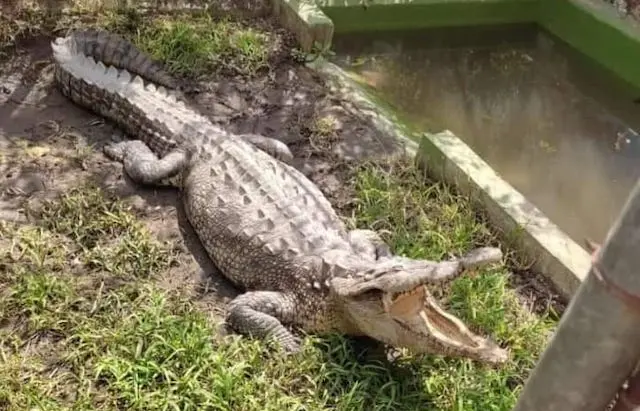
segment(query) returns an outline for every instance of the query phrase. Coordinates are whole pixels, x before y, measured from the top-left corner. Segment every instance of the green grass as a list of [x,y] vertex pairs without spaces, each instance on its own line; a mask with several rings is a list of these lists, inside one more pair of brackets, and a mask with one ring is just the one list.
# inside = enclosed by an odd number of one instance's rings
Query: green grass
[[252,76],[269,68],[269,58],[278,51],[279,41],[268,31],[253,27],[244,22],[228,18],[214,18],[210,12],[202,11],[151,15],[139,13],[135,7],[116,9],[101,8],[98,1],[92,8],[77,1],[71,3],[71,13],[63,14],[51,12],[42,7],[26,2],[11,15],[0,12],[0,52],[15,43],[16,39],[42,34],[63,35],[69,27],[101,27],[120,34],[154,57],[164,62],[168,71],[177,76],[191,79],[218,73],[247,76]]
[[268,67],[269,53],[274,41],[268,33],[229,19],[215,19],[205,12],[180,15],[143,17],[132,10],[111,13],[96,24],[124,35],[146,52],[165,63],[168,70],[173,74],[184,77],[196,77],[222,70],[232,73],[251,76]]
[[[157,242],[123,203],[105,196],[100,190],[91,187],[74,190],[42,208],[40,226],[2,226],[2,237],[8,241],[0,258],[0,299],[0,326],[0,409],[85,410],[145,409],[216,410],[393,410],[437,409],[442,410],[508,410],[514,404],[518,391],[555,322],[549,317],[539,318],[523,310],[508,285],[505,267],[486,268],[479,276],[455,280],[446,296],[447,306],[476,328],[485,329],[512,350],[513,360],[500,369],[485,368],[469,360],[404,356],[392,368],[373,361],[357,361],[354,347],[340,336],[308,337],[301,357],[283,358],[276,347],[236,336],[216,338],[215,326],[180,293],[162,290],[153,279],[175,262],[172,244]],[[419,174],[402,164],[391,169],[370,165],[360,168],[354,181],[357,195],[352,218],[353,224],[379,229],[398,253],[418,258],[440,258],[492,240],[486,228],[478,224],[468,204],[441,185],[426,183]]]

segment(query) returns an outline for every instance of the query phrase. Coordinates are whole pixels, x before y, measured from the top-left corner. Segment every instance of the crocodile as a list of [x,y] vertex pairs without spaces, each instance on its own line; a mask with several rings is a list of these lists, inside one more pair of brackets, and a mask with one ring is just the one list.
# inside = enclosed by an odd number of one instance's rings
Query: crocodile
[[123,130],[130,139],[107,143],[103,150],[106,156],[122,163],[125,173],[138,184],[153,185],[169,180],[179,188],[186,216],[211,259],[225,277],[243,291],[227,304],[225,322],[240,335],[275,340],[289,355],[301,352],[302,341],[295,329],[318,334],[336,333],[370,338],[397,348],[405,348],[416,353],[468,358],[488,364],[500,364],[509,358],[509,350],[501,347],[491,339],[474,333],[458,318],[440,307],[428,287],[451,280],[467,271],[502,259],[501,249],[491,247],[476,248],[459,257],[441,261],[419,260],[396,255],[375,231],[363,229],[348,230],[322,191],[300,171],[290,164],[292,154],[284,143],[266,136],[234,134],[213,123],[172,90],[170,76],[122,37],[106,32],[75,30],[51,42],[54,65],[54,79],[61,93],[77,105],[105,118]]

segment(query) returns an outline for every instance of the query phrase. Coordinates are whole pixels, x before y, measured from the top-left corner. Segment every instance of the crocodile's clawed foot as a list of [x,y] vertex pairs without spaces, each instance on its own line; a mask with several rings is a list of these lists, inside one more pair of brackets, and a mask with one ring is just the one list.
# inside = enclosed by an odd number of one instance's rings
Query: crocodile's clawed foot
[[110,159],[116,161],[122,162],[124,160],[127,150],[127,140],[122,142],[118,142],[106,144],[103,149],[104,154]]
[[298,355],[303,352],[302,340],[300,337],[294,335],[287,341],[275,341],[282,347],[282,351],[285,357],[290,357]]
[[290,294],[270,291],[251,291],[239,295],[229,303],[226,319],[227,324],[237,332],[257,338],[270,339],[281,346],[284,352],[294,354],[302,349],[300,339],[284,326],[284,322],[291,323],[296,314],[296,301]]
[[376,231],[365,229],[354,229],[349,232],[349,240],[356,252],[367,258],[371,258],[374,260],[380,260],[392,258],[393,254],[389,245],[385,243],[381,236]]
[[189,157],[187,152],[179,149],[169,152],[163,158],[158,158],[148,146],[142,140],[128,140],[122,142],[107,144],[103,150],[106,156],[123,164],[126,174],[134,181],[141,184],[157,184],[162,181],[175,175],[181,171],[187,162]]

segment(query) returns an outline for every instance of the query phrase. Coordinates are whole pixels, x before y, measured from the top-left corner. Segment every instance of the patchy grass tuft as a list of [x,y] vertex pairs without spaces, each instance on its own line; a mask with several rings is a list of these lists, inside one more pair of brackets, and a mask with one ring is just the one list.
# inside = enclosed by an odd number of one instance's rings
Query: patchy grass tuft
[[99,0],[93,3],[69,2],[66,14],[58,10],[52,11],[41,5],[24,2],[9,12],[0,10],[0,51],[15,44],[15,40],[40,35],[63,35],[68,28],[99,27],[123,35],[143,50],[164,63],[169,72],[179,77],[191,79],[218,73],[251,76],[269,68],[269,58],[280,48],[279,40],[269,32],[251,26],[244,22],[227,18],[213,17],[211,13],[206,11],[143,14],[135,7],[105,8]]
[[[132,32],[124,31],[140,48],[165,64],[170,72],[181,77],[195,77],[223,70],[243,75],[251,76],[268,67],[269,49],[271,39],[267,33],[227,19],[216,20],[204,13],[186,16],[154,17],[146,20]],[[127,29],[132,24],[124,24]]]
[[309,140],[311,149],[317,152],[326,153],[331,152],[333,144],[334,144],[340,140],[337,131],[337,121],[331,114],[326,116],[315,116],[309,127]]

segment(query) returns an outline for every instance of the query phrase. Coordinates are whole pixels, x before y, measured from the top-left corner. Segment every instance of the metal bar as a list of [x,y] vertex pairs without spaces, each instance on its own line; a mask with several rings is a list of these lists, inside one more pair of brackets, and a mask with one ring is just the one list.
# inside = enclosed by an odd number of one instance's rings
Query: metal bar
[[513,411],[603,411],[633,370],[640,355],[640,179],[633,189],[616,223],[612,226],[604,243],[594,256],[594,261],[587,277],[577,291],[564,314],[552,339],[526,383]]

